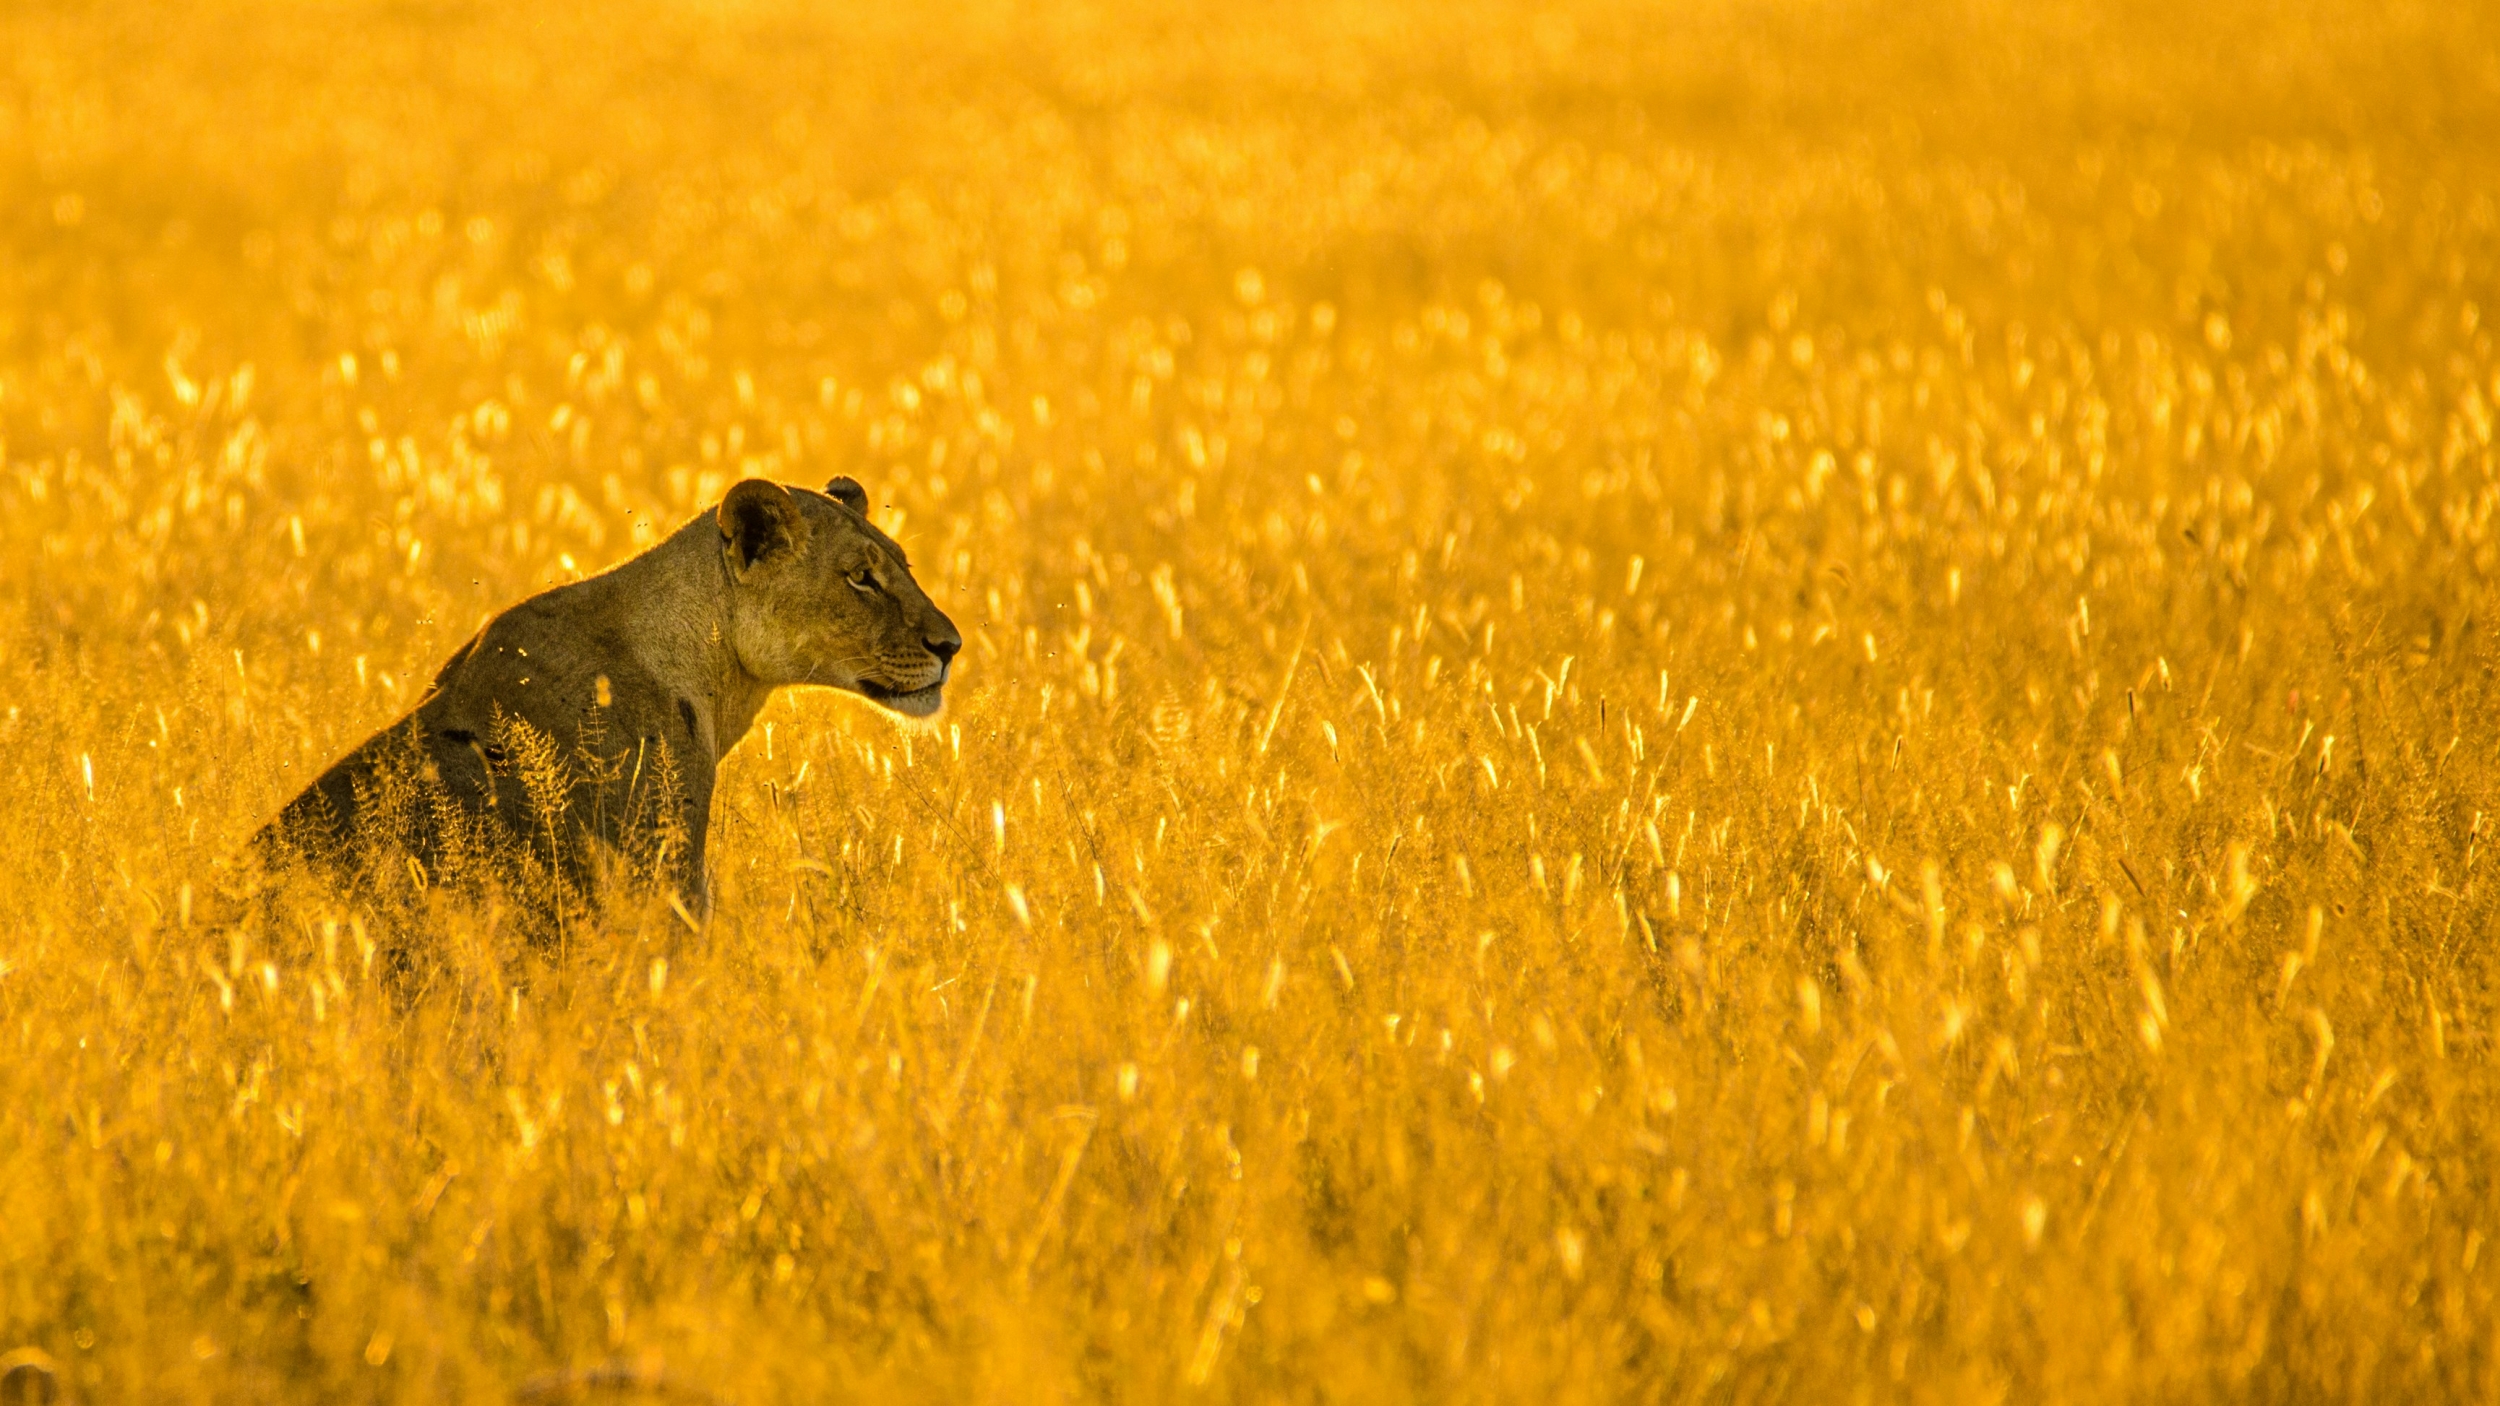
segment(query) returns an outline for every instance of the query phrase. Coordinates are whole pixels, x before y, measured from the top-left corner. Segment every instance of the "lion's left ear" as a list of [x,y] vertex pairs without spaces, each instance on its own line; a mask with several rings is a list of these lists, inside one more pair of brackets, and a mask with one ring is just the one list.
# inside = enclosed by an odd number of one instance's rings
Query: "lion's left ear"
[[864,489],[857,481],[847,476],[837,476],[829,482],[825,490],[827,495],[865,517],[869,500]]
[[734,555],[741,570],[775,553],[795,548],[804,537],[805,525],[796,502],[780,484],[752,478],[738,484],[729,491],[718,511],[718,523],[725,544]]

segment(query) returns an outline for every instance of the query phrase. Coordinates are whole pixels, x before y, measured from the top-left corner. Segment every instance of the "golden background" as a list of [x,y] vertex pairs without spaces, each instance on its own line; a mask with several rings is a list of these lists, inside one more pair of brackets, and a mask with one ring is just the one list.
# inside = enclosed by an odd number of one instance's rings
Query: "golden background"
[[[2479,853],[2500,809],[2491,577],[2500,33],[2470,5],[2281,4],[1067,5],[12,3],[0,24],[0,1347],[40,1347],[83,1400],[488,1402],[599,1363],[722,1401],[2488,1400],[2497,1392],[2492,908]],[[212,921],[221,861],[315,769],[397,714],[490,610],[630,554],[749,474],[815,483],[857,475],[968,639],[948,716],[911,732],[829,694],[777,701],[724,773],[709,928],[630,911],[556,961],[453,902],[426,919],[438,970],[420,1000],[393,996],[354,906],[273,928]]]

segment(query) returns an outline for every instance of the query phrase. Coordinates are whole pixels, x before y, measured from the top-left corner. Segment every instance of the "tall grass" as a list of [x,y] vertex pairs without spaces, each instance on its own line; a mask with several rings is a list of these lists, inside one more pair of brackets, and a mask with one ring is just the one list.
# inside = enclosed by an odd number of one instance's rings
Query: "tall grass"
[[[1952,5],[1420,6],[805,8],[761,3],[548,14],[442,4],[10,6],[0,24],[0,912],[0,1347],[40,1347],[86,1400],[486,1401],[606,1363],[726,1401],[2419,1400],[2494,1392],[2494,908],[2480,853],[2500,813],[2500,706],[2486,609],[2495,562],[2493,34],[2470,7]],[[744,475],[857,478],[968,639],[949,714],[916,731],[825,693],[772,704],[715,799],[711,922],[620,906],[551,955],[489,903],[308,900],[267,922],[215,921],[223,858],[325,763],[398,713],[488,612],[647,546]],[[388,980],[390,941],[426,943],[423,991]]]

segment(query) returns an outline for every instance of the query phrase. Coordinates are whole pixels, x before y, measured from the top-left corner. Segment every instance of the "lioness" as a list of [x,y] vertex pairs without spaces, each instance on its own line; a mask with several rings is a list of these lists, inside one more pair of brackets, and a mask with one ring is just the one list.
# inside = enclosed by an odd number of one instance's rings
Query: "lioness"
[[850,477],[835,477],[823,494],[750,479],[652,549],[602,574],[540,593],[497,615],[452,656],[412,711],[332,765],[254,838],[261,853],[336,860],[385,840],[425,866],[497,845],[536,857],[546,878],[586,887],[595,853],[638,855],[652,878],[703,906],[705,839],[717,766],[778,687],[816,683],[850,690],[907,717],[934,715],[962,636],[915,582],[901,547],[866,519],[866,492]]

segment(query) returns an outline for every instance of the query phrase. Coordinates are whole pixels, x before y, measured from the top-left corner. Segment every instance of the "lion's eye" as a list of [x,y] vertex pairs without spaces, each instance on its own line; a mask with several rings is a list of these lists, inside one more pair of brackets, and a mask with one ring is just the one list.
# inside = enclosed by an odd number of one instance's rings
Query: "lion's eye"
[[877,588],[876,581],[870,568],[862,567],[849,574],[848,581],[853,588],[866,593],[873,593]]

